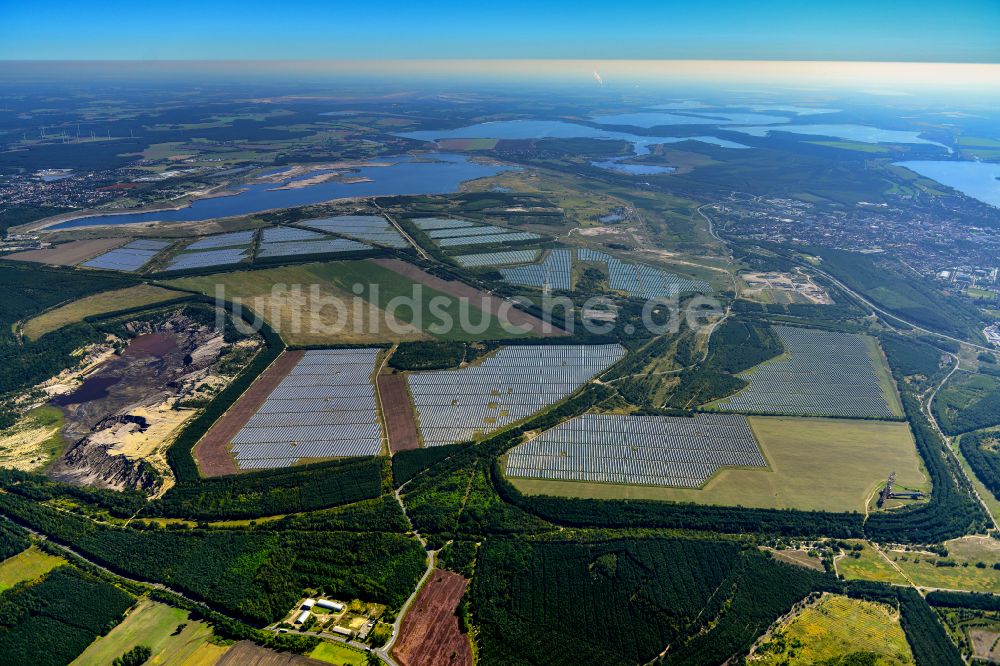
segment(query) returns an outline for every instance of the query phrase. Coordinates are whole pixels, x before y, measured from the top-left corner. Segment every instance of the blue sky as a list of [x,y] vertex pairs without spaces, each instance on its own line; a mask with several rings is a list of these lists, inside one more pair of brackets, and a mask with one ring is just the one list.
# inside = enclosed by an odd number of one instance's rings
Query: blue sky
[[926,0],[738,0],[663,0],[647,2],[591,2],[583,0],[476,2],[433,1],[327,2],[189,1],[153,2],[108,0],[89,3],[63,0],[35,2],[0,0],[0,59],[448,59],[452,58],[693,59],[883,60],[1000,63],[1000,0],[957,0],[934,2]]

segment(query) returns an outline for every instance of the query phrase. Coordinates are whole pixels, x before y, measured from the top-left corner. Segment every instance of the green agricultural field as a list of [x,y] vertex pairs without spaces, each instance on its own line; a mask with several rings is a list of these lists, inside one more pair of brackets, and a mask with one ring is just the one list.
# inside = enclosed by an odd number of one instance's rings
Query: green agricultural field
[[35,580],[56,567],[66,563],[64,559],[45,553],[35,546],[31,546],[26,550],[12,557],[0,562],[0,592],[11,587],[20,582]]
[[836,569],[848,579],[858,579],[914,585],[921,587],[1000,593],[1000,570],[992,568],[993,563],[1000,561],[1000,542],[987,536],[968,536],[943,543],[948,552],[947,557],[926,551],[884,550],[885,555],[892,561],[892,566],[870,546],[866,544],[859,559],[847,557],[838,560]]
[[545,494],[570,497],[611,499],[649,499],[717,505],[828,511],[862,511],[891,471],[896,471],[897,486],[929,490],[908,424],[895,422],[785,417],[748,417],[768,465],[769,469],[722,469],[700,489],[684,489],[563,481],[509,479],[517,488],[527,494]]
[[789,621],[772,630],[768,639],[758,646],[747,660],[748,664],[792,666],[823,663],[859,652],[871,653],[880,656],[874,663],[878,666],[901,666],[914,663],[912,652],[900,623],[899,612],[889,605],[848,598],[840,595],[825,594],[819,601],[806,607]]
[[[494,317],[484,332],[466,334],[458,327],[460,303],[457,298],[428,287],[385,267],[369,261],[340,261],[312,263],[255,270],[244,270],[197,277],[184,277],[169,281],[167,285],[215,296],[220,285],[227,300],[238,299],[265,319],[290,345],[392,342],[434,339],[467,340],[504,338],[511,337]],[[451,330],[435,335],[431,326],[439,320],[437,312],[445,312],[457,324]],[[420,296],[416,310],[408,306],[391,308],[393,299],[412,299],[415,288]],[[473,298],[469,319],[477,325],[483,313],[475,307]],[[312,298],[314,288],[320,297]],[[291,290],[297,284],[298,292]]]
[[368,663],[367,658],[367,654],[358,650],[337,643],[325,642],[321,642],[308,656],[311,658],[339,666],[364,666]]
[[229,648],[209,642],[213,635],[210,626],[202,622],[189,619],[188,612],[145,598],[127,614],[125,619],[107,634],[94,641],[72,664],[76,666],[95,664],[109,664],[124,653],[139,645],[148,646],[153,652],[148,663],[166,666],[200,666],[214,663]]
[[49,310],[25,322],[22,329],[23,334],[30,339],[35,340],[47,333],[58,329],[69,324],[81,321],[87,317],[132,308],[147,306],[185,296],[183,293],[145,284],[141,284],[123,289],[105,292],[77,300],[72,303]]

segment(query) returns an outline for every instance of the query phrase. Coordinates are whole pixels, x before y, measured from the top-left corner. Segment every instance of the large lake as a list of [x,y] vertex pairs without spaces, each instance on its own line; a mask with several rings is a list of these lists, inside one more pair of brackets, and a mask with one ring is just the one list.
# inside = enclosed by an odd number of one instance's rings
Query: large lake
[[670,113],[645,111],[641,112],[594,116],[592,120],[598,124],[607,125],[624,125],[645,128],[674,125],[709,125],[718,126],[731,124],[764,125],[780,124],[789,122],[789,117],[751,113],[740,113],[699,111],[697,115],[686,115]]
[[917,161],[905,161],[894,163],[959,191],[969,196],[994,206],[1000,207],[1000,164],[986,162],[966,161],[945,161],[919,160]]
[[399,136],[426,141],[456,138],[469,139],[480,138],[510,139],[515,140],[551,138],[587,138],[603,140],[622,140],[631,144],[636,155],[649,154],[649,146],[676,143],[684,141],[696,141],[726,148],[748,148],[748,146],[712,136],[674,137],[659,137],[641,136],[623,132],[612,131],[556,120],[513,120],[481,123],[461,128],[446,130],[428,130],[400,133]]
[[276,189],[285,183],[246,184],[237,195],[196,200],[187,207],[175,210],[97,216],[74,219],[49,227],[55,229],[95,225],[118,225],[157,221],[168,222],[194,222],[217,218],[251,214],[272,209],[309,205],[340,198],[422,194],[439,194],[455,192],[462,182],[495,175],[510,168],[499,165],[491,165],[469,161],[467,156],[442,153],[418,160],[406,156],[379,158],[378,162],[389,162],[390,166],[361,167],[346,174],[352,178],[364,178],[370,181],[351,183],[331,181],[294,189]]
[[760,126],[743,127],[739,126],[726,127],[728,131],[738,132],[760,137],[764,137],[773,132],[785,132],[798,134],[830,137],[850,141],[875,144],[882,143],[923,144],[939,146],[950,152],[950,148],[934,141],[921,138],[918,132],[894,130],[887,130],[869,126],[846,124],[808,124],[806,125]]

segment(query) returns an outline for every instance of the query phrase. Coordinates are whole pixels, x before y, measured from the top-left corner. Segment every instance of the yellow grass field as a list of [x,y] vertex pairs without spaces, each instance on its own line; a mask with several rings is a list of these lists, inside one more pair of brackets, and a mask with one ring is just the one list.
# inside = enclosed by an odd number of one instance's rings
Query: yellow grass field
[[798,614],[781,626],[774,628],[769,636],[757,646],[747,662],[751,664],[771,665],[786,664],[792,666],[814,664],[859,652],[875,653],[881,657],[875,662],[880,666],[904,666],[914,663],[913,655],[899,621],[898,612],[888,605],[853,599],[838,595],[825,594],[818,602],[807,606]]
[[26,550],[12,557],[0,562],[0,592],[20,582],[34,580],[66,562],[63,558],[47,554],[35,546],[31,546]]
[[[95,640],[72,664],[78,666],[97,664],[111,664],[113,660],[137,645],[144,645],[152,649],[152,657],[145,663],[150,666],[213,666],[229,648],[224,645],[217,645],[209,642],[213,635],[210,627],[205,623],[189,619],[186,611],[147,599],[143,599],[128,614],[124,620],[106,635]],[[187,625],[178,631],[180,625]]]
[[150,305],[184,296],[186,294],[150,285],[142,284],[123,289],[105,292],[86,297],[69,304],[47,311],[25,322],[22,331],[25,336],[34,340],[49,332],[54,331],[69,324],[81,321],[86,317],[125,309]]
[[893,470],[897,473],[897,486],[927,489],[928,480],[922,469],[908,424],[897,422],[787,417],[748,417],[769,466],[769,469],[724,469],[717,473],[700,489],[685,489],[529,479],[509,479],[521,492],[587,498],[618,499],[649,499],[735,506],[830,511],[863,511],[869,498]]
[[897,571],[870,546],[866,545],[859,559],[844,558],[837,560],[837,570],[849,579],[859,579],[915,585],[919,587],[964,590],[1000,594],[1000,571],[992,568],[992,564],[1000,560],[1000,541],[987,536],[968,536],[943,543],[948,552],[947,558],[925,551],[916,552],[883,548],[884,553],[901,572]]

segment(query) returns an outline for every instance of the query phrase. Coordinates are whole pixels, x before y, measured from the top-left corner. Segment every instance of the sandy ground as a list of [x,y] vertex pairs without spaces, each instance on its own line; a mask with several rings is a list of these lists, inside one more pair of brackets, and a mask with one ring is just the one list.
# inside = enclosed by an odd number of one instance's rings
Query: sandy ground
[[59,427],[45,428],[25,428],[15,425],[7,431],[6,435],[0,437],[0,466],[27,471],[37,470],[45,464],[48,459],[43,445],[52,436],[58,432]]

